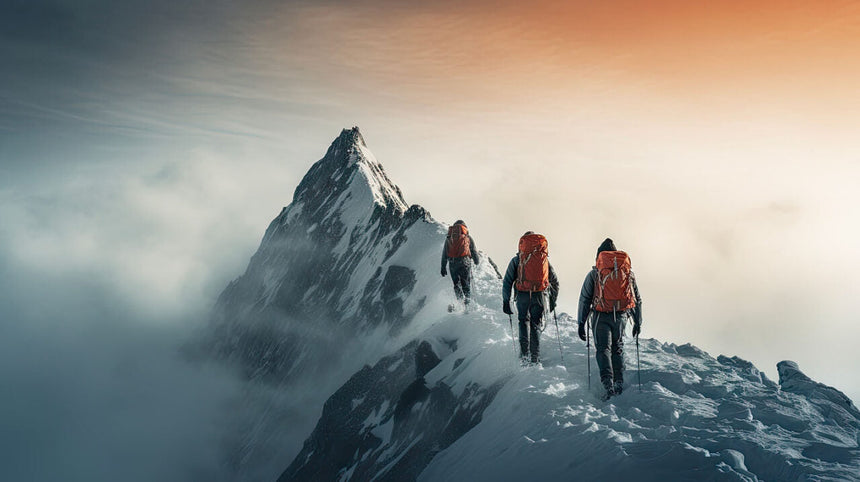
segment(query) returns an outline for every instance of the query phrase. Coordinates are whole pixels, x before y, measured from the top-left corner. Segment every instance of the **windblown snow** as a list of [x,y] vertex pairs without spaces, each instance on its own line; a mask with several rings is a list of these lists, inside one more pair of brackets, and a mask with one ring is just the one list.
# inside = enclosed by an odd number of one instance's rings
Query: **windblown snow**
[[[237,466],[250,467],[266,457],[282,462],[280,480],[417,480],[432,481],[537,480],[789,480],[860,480],[860,412],[842,392],[809,379],[793,361],[778,364],[779,380],[774,382],[750,363],[736,357],[712,356],[695,347],[642,339],[639,348],[641,370],[637,371],[636,346],[628,336],[625,353],[627,367],[624,393],[602,402],[595,363],[589,388],[587,347],[577,337],[575,320],[561,313],[558,333],[551,317],[542,336],[542,367],[520,367],[510,319],[499,311],[501,286],[497,269],[483,253],[473,281],[474,305],[469,313],[446,313],[453,296],[450,279],[438,276],[439,258],[446,228],[418,206],[407,207],[402,194],[367,148],[357,129],[345,130],[297,188],[292,202],[271,224],[246,273],[222,293],[212,346],[218,355],[241,366],[258,385],[281,395],[266,397],[265,412],[252,419]],[[314,407],[294,426],[282,414],[299,406]],[[239,479],[266,480],[277,475],[248,469],[239,471]],[[277,437],[289,429],[305,438],[302,449]]]

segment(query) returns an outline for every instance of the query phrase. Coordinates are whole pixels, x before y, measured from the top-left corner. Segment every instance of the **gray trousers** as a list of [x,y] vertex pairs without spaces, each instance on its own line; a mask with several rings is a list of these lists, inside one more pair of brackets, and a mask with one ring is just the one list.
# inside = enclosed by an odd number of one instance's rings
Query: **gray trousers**
[[609,313],[603,313],[594,311],[592,315],[593,333],[596,353],[595,354],[602,384],[607,389],[613,386],[613,382],[622,383],[624,367],[623,352],[623,336],[627,318],[627,312]]
[[529,357],[531,362],[538,362],[540,354],[540,335],[539,328],[541,324],[544,313],[545,296],[543,292],[537,292],[531,293],[527,292],[517,291],[516,296],[517,315],[519,323],[519,338],[521,357]]
[[458,300],[464,301],[465,304],[469,304],[471,296],[471,275],[472,263],[468,256],[463,258],[453,258],[449,259],[450,274],[453,282],[455,295]]

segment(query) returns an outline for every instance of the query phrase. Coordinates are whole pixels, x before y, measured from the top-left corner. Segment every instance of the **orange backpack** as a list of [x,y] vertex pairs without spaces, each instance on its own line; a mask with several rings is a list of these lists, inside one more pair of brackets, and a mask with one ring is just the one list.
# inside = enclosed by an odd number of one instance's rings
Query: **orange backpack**
[[447,238],[447,257],[452,258],[461,258],[471,256],[470,247],[470,242],[468,232],[468,228],[462,224],[456,224],[449,227]]
[[540,292],[546,290],[549,284],[548,244],[546,239],[543,235],[537,234],[527,234],[520,238],[518,248],[519,262],[516,286],[517,291]]
[[594,307],[596,311],[609,313],[625,311],[636,306],[632,283],[631,261],[628,255],[622,251],[602,251],[597,258],[596,268],[598,272],[595,286]]

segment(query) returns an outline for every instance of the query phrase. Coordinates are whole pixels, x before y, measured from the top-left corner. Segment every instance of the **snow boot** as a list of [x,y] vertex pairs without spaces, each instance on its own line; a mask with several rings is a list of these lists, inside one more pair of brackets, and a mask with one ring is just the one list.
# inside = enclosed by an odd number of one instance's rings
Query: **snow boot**
[[614,395],[620,395],[623,391],[623,381],[615,381],[613,385],[613,389]]
[[609,387],[601,397],[601,400],[605,402],[609,400],[615,393],[613,389]]
[[605,388],[605,393],[601,397],[601,401],[605,401],[609,400],[612,396],[616,395],[613,384],[612,382],[607,380],[603,382],[604,390]]

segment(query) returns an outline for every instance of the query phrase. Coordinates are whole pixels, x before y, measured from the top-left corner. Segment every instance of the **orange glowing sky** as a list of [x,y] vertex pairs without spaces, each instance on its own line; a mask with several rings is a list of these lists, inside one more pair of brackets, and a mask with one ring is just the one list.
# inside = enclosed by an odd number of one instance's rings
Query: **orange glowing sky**
[[289,14],[296,20],[281,39],[285,55],[319,59],[315,54],[323,51],[334,73],[346,74],[404,94],[445,92],[450,100],[515,100],[550,94],[578,97],[589,80],[609,83],[607,88],[622,87],[646,91],[653,95],[684,96],[694,101],[719,106],[731,99],[733,104],[782,102],[808,109],[835,107],[846,100],[856,107],[860,37],[860,6],[854,2],[691,2],[683,1],[639,2],[529,2],[528,6],[515,3],[475,2],[462,6],[369,6],[365,4],[309,7]]

